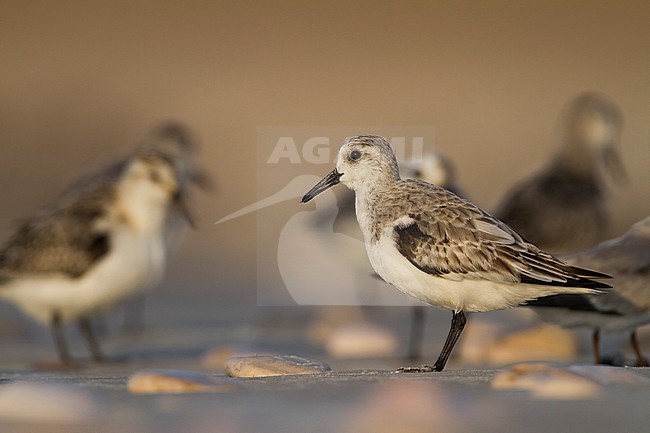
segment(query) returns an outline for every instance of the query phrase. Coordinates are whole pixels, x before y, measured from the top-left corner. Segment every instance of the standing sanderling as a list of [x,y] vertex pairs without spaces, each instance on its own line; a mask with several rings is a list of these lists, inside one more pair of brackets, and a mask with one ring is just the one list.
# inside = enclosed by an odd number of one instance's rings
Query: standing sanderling
[[562,149],[543,171],[515,185],[504,197],[495,215],[529,241],[554,254],[567,253],[590,247],[607,238],[609,214],[606,205],[606,172],[616,182],[627,178],[617,150],[622,128],[622,114],[616,105],[604,95],[592,92],[580,95],[571,103],[564,122]]
[[648,366],[647,360],[643,357],[636,338],[636,328],[650,322],[650,216],[632,226],[630,230],[620,237],[602,243],[590,249],[563,257],[566,261],[574,265],[592,267],[596,268],[614,276],[613,289],[601,296],[587,295],[572,295],[541,299],[531,304],[545,308],[535,308],[542,318],[568,328],[579,327],[589,327],[593,329],[592,341],[595,361],[598,365],[603,362],[599,349],[600,331],[630,331],[630,344],[635,353],[637,366]]
[[518,306],[536,298],[564,293],[600,293],[598,289],[611,287],[591,278],[608,278],[605,274],[571,266],[557,259],[524,240],[514,231],[473,204],[440,187],[417,180],[401,180],[393,151],[385,139],[377,136],[357,136],[346,140],[339,151],[336,168],[301,198],[303,203],[340,182],[355,191],[357,219],[363,233],[367,252],[373,268],[383,279],[403,292],[429,304],[452,310],[453,316],[450,331],[441,353],[435,365],[400,370],[421,372],[442,371],[453,348],[465,325],[464,311],[481,312]]
[[[437,185],[450,191],[459,196],[463,195],[456,177],[455,167],[449,158],[436,151],[427,151],[419,158],[399,164],[400,177],[407,179],[417,179]],[[411,319],[407,355],[407,359],[414,361],[422,358],[422,349],[424,340],[425,320],[425,305],[413,305],[411,309]],[[334,223],[346,227],[348,232],[358,232],[359,228],[354,211],[354,193],[346,195]],[[359,239],[364,236],[359,232]]]
[[[194,185],[205,191],[213,187],[210,177],[197,161],[199,148],[197,141],[189,128],[178,121],[166,121],[154,128],[145,138],[142,143],[129,157],[150,154],[158,154],[170,161],[174,167],[179,185],[178,190],[179,198],[178,203],[185,203],[189,202],[190,191]],[[181,209],[177,206],[172,206],[169,210],[162,233],[167,256],[177,248],[188,229],[196,224],[188,209]],[[125,303],[124,316],[125,327],[132,330],[140,329],[144,322],[145,292]]]
[[73,184],[53,203],[45,208],[37,215],[21,224],[0,249],[0,298],[13,302],[28,315],[51,327],[61,362],[66,365],[73,365],[63,334],[62,324],[76,320],[95,361],[103,361],[103,356],[92,331],[89,319],[94,313],[111,307],[143,288],[154,285],[162,278],[165,262],[165,250],[162,232],[170,208],[175,205],[183,209],[177,173],[171,161],[159,153],[143,152]]

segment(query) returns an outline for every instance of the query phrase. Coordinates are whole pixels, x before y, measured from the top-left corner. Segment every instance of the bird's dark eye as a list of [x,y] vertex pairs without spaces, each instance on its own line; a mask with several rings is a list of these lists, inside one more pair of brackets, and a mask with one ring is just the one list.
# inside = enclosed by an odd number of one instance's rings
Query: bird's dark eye
[[357,150],[353,150],[350,154],[350,159],[355,161],[359,159],[361,156],[361,152]]
[[150,180],[155,183],[159,183],[163,180],[162,179],[160,175],[157,171],[151,171],[149,175]]

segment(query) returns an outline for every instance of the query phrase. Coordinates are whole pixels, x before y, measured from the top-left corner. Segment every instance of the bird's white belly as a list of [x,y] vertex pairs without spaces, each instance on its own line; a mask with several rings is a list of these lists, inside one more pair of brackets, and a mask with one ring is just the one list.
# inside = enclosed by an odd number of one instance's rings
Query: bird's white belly
[[527,285],[525,290],[515,284],[505,283],[500,283],[486,279],[476,278],[468,278],[459,274],[450,274],[443,278],[426,273],[417,268],[399,252],[393,239],[388,233],[384,234],[377,243],[366,242],[366,248],[371,263],[376,272],[387,282],[401,291],[426,303],[454,311],[463,310],[469,312],[491,311],[516,306],[528,300],[554,293],[553,287]]
[[71,278],[62,274],[32,275],[16,278],[0,289],[0,296],[15,302],[25,313],[45,323],[50,322],[53,312],[58,312],[64,321],[75,319],[98,310],[109,308],[128,297],[159,282],[163,273],[165,258],[163,243],[161,236],[149,237],[138,236],[127,230],[113,236],[109,253],[101,259],[89,270],[79,278]]

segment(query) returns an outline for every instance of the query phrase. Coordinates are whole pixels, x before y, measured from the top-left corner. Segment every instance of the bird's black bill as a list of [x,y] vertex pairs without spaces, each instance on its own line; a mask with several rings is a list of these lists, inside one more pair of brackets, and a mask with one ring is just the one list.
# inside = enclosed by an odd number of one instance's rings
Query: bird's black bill
[[612,178],[617,185],[627,185],[629,181],[629,177],[617,149],[613,147],[609,147],[605,152],[603,157],[605,166],[609,172]]
[[320,181],[302,197],[301,203],[307,203],[317,195],[339,183],[339,180],[343,173],[340,173],[335,169],[331,172]]
[[173,203],[174,207],[178,210],[192,229],[196,229],[196,221],[192,213],[189,209],[183,197],[183,193],[179,191],[174,195],[173,199]]

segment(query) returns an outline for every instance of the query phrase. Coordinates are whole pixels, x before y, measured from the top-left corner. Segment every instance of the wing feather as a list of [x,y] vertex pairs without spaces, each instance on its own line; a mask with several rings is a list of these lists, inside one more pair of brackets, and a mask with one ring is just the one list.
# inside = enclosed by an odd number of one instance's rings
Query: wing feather
[[[407,180],[398,184],[407,191],[401,197],[408,197],[410,202],[407,210],[409,223],[405,225],[404,220],[393,226],[393,234],[398,250],[413,264],[421,270],[433,275],[454,278],[460,273],[467,278],[478,278],[492,280],[496,282],[516,282],[575,287],[608,288],[607,284],[594,281],[590,278],[611,278],[607,275],[571,266],[548,254],[526,241],[512,229],[474,205],[441,188],[427,184],[428,188],[422,193],[421,182]],[[395,205],[393,222],[404,212],[403,203],[400,208]],[[391,206],[388,198],[382,202],[384,206]],[[429,204],[424,210],[421,205],[424,200]]]
[[96,189],[71,200],[46,208],[37,216],[22,223],[13,235],[9,237],[0,250],[0,279],[10,279],[17,275],[47,273],[59,273],[75,278],[82,276],[93,264],[107,254],[110,248],[110,236],[108,232],[98,228],[98,221],[105,217],[106,194],[111,192],[106,189]]

